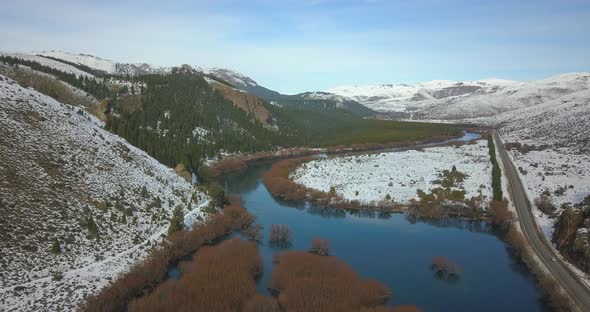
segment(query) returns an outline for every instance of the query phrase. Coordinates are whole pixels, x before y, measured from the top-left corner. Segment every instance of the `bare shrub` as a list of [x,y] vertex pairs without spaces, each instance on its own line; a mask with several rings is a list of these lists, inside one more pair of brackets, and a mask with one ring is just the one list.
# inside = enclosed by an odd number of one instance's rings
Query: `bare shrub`
[[492,201],[490,205],[490,220],[493,225],[500,226],[507,226],[511,225],[512,221],[513,221],[514,217],[513,213],[508,209],[508,201]]
[[229,158],[215,163],[210,167],[208,168],[207,172],[201,174],[211,178],[215,178],[220,176],[226,173],[238,171],[243,169],[247,167],[247,163],[245,159],[236,157],[237,158]]
[[330,241],[326,239],[317,237],[312,240],[311,252],[323,256],[328,256],[330,253]]
[[505,235],[504,238],[513,251],[518,257],[522,254],[523,250],[526,246],[526,243],[524,238],[521,233],[517,231],[514,227],[511,227]]
[[263,236],[262,232],[263,226],[258,224],[255,224],[250,226],[245,230],[243,231],[244,235],[250,239],[250,240],[258,242],[262,240]]
[[245,302],[242,312],[280,312],[281,310],[276,299],[271,297],[265,296],[258,294],[256,294]]
[[291,243],[291,238],[292,234],[288,226],[281,224],[273,224],[270,226],[269,243],[273,245],[281,247],[288,247]]
[[534,203],[536,207],[544,213],[550,215],[554,214],[556,208],[552,200],[549,196],[541,195],[541,196],[534,199]]
[[540,267],[531,252],[527,247],[527,242],[520,232],[519,232],[512,226],[505,235],[504,238],[514,252],[528,267],[532,271],[536,278],[538,286],[544,291],[544,294],[549,304],[557,311],[574,311],[575,309],[572,302],[552,276],[547,273],[544,268]]
[[431,267],[437,276],[437,277],[449,279],[454,279],[458,278],[461,274],[462,270],[459,265],[451,260],[441,256],[433,257]]

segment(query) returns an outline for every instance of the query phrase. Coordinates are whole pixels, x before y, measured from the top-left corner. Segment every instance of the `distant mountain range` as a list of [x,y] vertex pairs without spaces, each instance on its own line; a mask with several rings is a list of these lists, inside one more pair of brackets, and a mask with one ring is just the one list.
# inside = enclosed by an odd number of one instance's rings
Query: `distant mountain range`
[[310,106],[321,107],[325,109],[332,109],[337,108],[346,110],[358,115],[365,117],[373,116],[378,113],[352,99],[347,97],[327,92],[306,92],[293,95],[286,95],[259,85],[258,83],[251,78],[230,69],[213,68],[209,69],[201,68],[196,69],[229,83],[234,87],[255,95],[269,102],[274,105],[297,107],[308,107]]
[[[222,68],[207,68],[196,66],[192,66],[184,64],[178,68],[198,71],[222,83],[228,84],[232,87],[250,93],[277,106],[306,107],[312,107],[323,109],[343,109],[364,117],[374,116],[377,112],[349,98],[325,92],[309,92],[293,95],[282,94],[259,85],[251,78],[233,70]],[[121,63],[86,54],[76,54],[59,51],[44,51],[25,54],[3,53],[5,55],[9,55],[21,58],[25,58],[42,63],[50,67],[57,66],[63,70],[63,64],[55,64],[54,59],[61,60],[73,64],[85,66],[100,73],[112,75],[138,75],[171,72],[174,67],[162,67],[154,66],[144,63]],[[73,68],[74,73],[78,74],[79,69]]]
[[490,116],[509,111],[541,104],[569,94],[590,88],[590,72],[564,74],[537,81],[521,82],[497,79],[459,82],[442,80],[410,85],[401,84],[395,85],[343,86],[329,89],[328,92],[343,96],[348,97],[378,112],[403,114],[406,118],[421,119],[457,119]]
[[[524,82],[499,79],[488,79],[476,81],[459,81],[438,80],[411,85],[403,84],[390,84],[359,86],[355,85],[334,87],[324,91],[305,92],[293,95],[283,94],[260,85],[252,78],[230,69],[222,68],[205,68],[197,66],[182,65],[181,67],[200,72],[223,84],[254,95],[274,105],[296,107],[312,107],[322,109],[344,109],[362,117],[399,118],[421,120],[425,119],[436,120],[456,120],[469,118],[488,117],[507,112],[534,106],[558,99],[564,96],[590,88],[590,72],[564,74],[540,80]],[[160,67],[142,63],[120,63],[85,54],[76,54],[58,51],[45,51],[25,54],[10,54],[33,59],[38,62],[43,62],[48,66],[57,66],[59,70],[64,70],[64,64],[54,59],[87,67],[101,73],[116,75],[136,75],[171,72],[174,67]],[[69,71],[76,74],[89,75],[88,71],[84,72],[73,66]]]

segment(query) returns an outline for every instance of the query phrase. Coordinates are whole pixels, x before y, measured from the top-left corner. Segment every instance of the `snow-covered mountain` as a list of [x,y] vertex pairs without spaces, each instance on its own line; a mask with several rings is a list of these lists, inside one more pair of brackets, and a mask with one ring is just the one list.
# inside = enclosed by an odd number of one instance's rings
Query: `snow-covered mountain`
[[499,114],[492,117],[475,119],[474,122],[486,123],[501,128],[502,133],[506,135],[512,140],[533,145],[546,144],[572,148],[586,153],[590,152],[590,88],[580,91],[568,94],[541,104]]
[[0,52],[0,56],[5,56],[15,58],[36,62],[42,65],[67,73],[74,74],[79,77],[80,76],[93,77],[93,75],[68,64],[38,55],[25,53],[14,53]]
[[279,106],[304,107],[315,109],[322,109],[337,108],[349,111],[353,113],[364,117],[368,116],[372,116],[376,114],[374,111],[347,97],[327,92],[318,91],[312,92],[307,92],[291,95],[283,94],[260,85],[253,79],[245,75],[230,69],[220,68],[205,68],[197,67],[196,70],[204,74],[226,82],[237,89],[256,95],[260,98]]
[[[475,81],[462,81],[436,80],[413,85],[403,84],[391,84],[360,86],[341,86],[322,91],[308,92],[292,95],[283,94],[260,85],[251,77],[227,68],[206,68],[197,66],[181,65],[176,69],[194,71],[227,83],[235,88],[257,96],[262,99],[278,105],[293,105],[309,107],[325,107],[329,101],[330,106],[346,109],[362,116],[372,116],[379,112],[396,118],[423,119],[461,119],[493,116],[505,112],[538,105],[558,98],[562,96],[590,88],[590,72],[564,74],[536,81],[521,82],[494,78]],[[86,67],[98,72],[119,75],[137,75],[153,73],[172,73],[173,67],[162,67],[141,63],[121,63],[86,54],[77,54],[59,51],[45,51],[24,54],[6,53],[1,54],[35,61],[50,67],[78,75],[92,76],[92,72],[86,72],[80,69]]]
[[121,63],[91,55],[85,54],[77,54],[60,51],[43,51],[41,52],[31,52],[35,55],[53,58],[65,61],[70,63],[83,65],[95,70],[114,75],[135,75],[155,73],[162,73],[169,72],[172,68],[155,66],[144,63]]
[[196,70],[206,75],[210,75],[225,81],[229,83],[236,88],[241,89],[259,86],[253,79],[238,72],[230,69],[224,68],[207,68],[195,66]]
[[536,81],[522,82],[498,79],[489,79],[477,81],[460,82],[441,80],[427,82],[414,85],[404,85],[342,86],[326,90],[336,94],[349,97],[368,107],[380,112],[398,112],[405,113],[413,118],[434,119],[459,119],[473,117],[490,116],[500,113],[543,103],[565,95],[590,88],[590,73],[570,73]]

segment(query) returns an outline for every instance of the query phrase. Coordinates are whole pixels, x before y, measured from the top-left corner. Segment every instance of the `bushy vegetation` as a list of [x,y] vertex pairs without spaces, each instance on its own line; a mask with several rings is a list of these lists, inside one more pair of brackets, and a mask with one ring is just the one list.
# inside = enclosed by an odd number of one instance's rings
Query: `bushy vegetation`
[[545,267],[539,265],[539,261],[537,260],[528,246],[527,242],[521,233],[512,225],[504,234],[504,239],[508,244],[510,249],[532,272],[535,277],[537,284],[542,290],[546,301],[555,311],[576,311],[577,309],[573,303],[552,275],[548,273]]
[[441,256],[437,256],[432,259],[432,263],[431,268],[438,279],[444,279],[452,281],[457,280],[460,276],[462,272],[461,268],[458,264],[447,258]]
[[[278,264],[272,274],[270,289],[277,297],[280,305],[284,311],[397,311],[392,308],[386,308],[382,306],[391,295],[390,290],[380,282],[370,279],[361,279],[351,266],[334,257],[323,257],[311,253],[299,251],[291,251],[278,255]],[[418,311],[417,307],[414,311]]]
[[551,199],[550,195],[542,194],[542,195],[534,199],[534,203],[536,207],[544,213],[549,215],[553,215],[557,209],[553,203],[552,199]]
[[310,250],[311,252],[321,256],[328,256],[330,253],[330,241],[326,239],[318,237],[312,239],[312,245]]
[[511,227],[514,219],[514,213],[508,209],[508,201],[495,201],[495,200],[491,202],[489,211],[490,213],[490,220],[493,226],[495,226],[500,229],[504,231]]
[[[246,301],[256,294],[256,276],[262,272],[262,260],[259,254],[255,243],[245,241],[238,238],[234,238],[211,247],[204,247],[198,251],[179,280],[170,280],[155,289],[151,294],[135,300],[129,304],[129,312],[138,311],[144,312],[160,311],[240,311]],[[251,305],[256,303],[250,302]]]
[[291,244],[292,231],[286,225],[282,224],[273,224],[270,226],[269,243],[273,246],[284,248],[289,247]]
[[253,225],[255,218],[242,207],[235,205],[231,205],[224,208],[222,213],[213,215],[204,222],[195,224],[191,230],[183,230],[172,233],[161,245],[153,249],[146,259],[136,264],[127,272],[121,275],[110,285],[102,289],[96,294],[91,296],[79,307],[79,311],[125,311],[127,303],[144,292],[157,286],[165,279],[169,265],[177,261],[181,258],[218,239],[234,231],[244,231]]
[[496,158],[495,144],[492,136],[490,135],[488,138],[488,145],[491,163],[492,163],[492,182],[493,196],[493,200],[499,201],[503,201],[503,193],[502,189],[501,182],[502,173]]
[[465,180],[466,176],[467,175],[457,170],[456,166],[453,166],[451,170],[443,170],[443,172],[439,174],[439,176],[440,180],[438,181],[432,182],[436,184],[441,184],[443,187],[448,188],[455,187],[459,187],[461,183]]
[[168,230],[169,235],[175,232],[182,230],[184,227],[184,216],[183,207],[179,205],[179,206],[175,207],[170,223]]

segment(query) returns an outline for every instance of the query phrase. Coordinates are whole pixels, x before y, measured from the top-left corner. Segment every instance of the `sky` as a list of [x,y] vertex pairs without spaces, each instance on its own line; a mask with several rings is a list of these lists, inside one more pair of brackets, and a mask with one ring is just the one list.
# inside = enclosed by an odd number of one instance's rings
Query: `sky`
[[142,62],[163,66],[186,64],[208,67],[231,68],[251,77],[261,85],[286,93],[321,90],[341,85],[358,85],[392,83],[415,83],[437,79],[466,80],[493,78],[532,80],[567,72],[590,71],[590,0],[565,0],[555,1],[533,0],[508,1],[450,0],[408,0],[404,1],[366,0],[362,1],[336,0],[161,1],[81,0],[2,0],[0,14],[0,50],[14,52],[53,50],[90,54],[121,62]]

